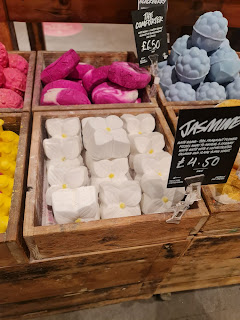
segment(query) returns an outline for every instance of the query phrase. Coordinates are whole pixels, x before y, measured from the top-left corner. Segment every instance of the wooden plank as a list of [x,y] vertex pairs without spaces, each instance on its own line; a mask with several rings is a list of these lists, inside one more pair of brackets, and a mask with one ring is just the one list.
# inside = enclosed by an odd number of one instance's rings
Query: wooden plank
[[[163,279],[166,274],[170,271],[180,256],[189,244],[189,240],[164,244],[132,248],[128,248],[123,250],[113,250],[90,254],[86,254],[55,259],[51,259],[40,261],[33,261],[32,263],[21,266],[8,268],[2,268],[0,274],[0,304],[12,303],[62,295],[70,295],[82,292],[90,292],[93,290],[137,283],[142,283],[145,279],[152,280],[156,280]],[[21,287],[21,295],[18,294]]]
[[165,135],[166,148],[171,154],[173,147],[173,137],[164,117],[162,113],[159,109],[141,108],[139,109],[118,110],[86,111],[56,112],[35,113],[34,119],[29,172],[28,179],[28,189],[25,212],[24,229],[24,237],[32,254],[35,259],[41,259],[66,255],[115,249],[145,245],[149,245],[171,241],[186,240],[189,235],[196,234],[207,220],[208,216],[208,212],[202,200],[188,211],[179,225],[166,224],[166,220],[171,217],[172,213],[145,215],[134,217],[128,217],[120,219],[112,219],[95,221],[87,223],[45,226],[41,226],[43,182],[43,165],[44,153],[42,143],[43,139],[47,136],[45,129],[45,120],[49,118],[60,117],[76,117],[82,118],[90,116],[106,116],[110,114],[114,114],[119,116],[125,113],[135,114],[150,112],[155,116],[156,122],[156,129]]
[[5,1],[1,0],[0,1],[0,31],[1,29],[0,36],[0,42],[2,42],[5,46],[7,50],[11,50],[15,49],[16,50],[18,49],[17,44],[15,31],[13,23],[9,21],[8,16],[7,9],[6,11]]
[[31,110],[32,101],[33,87],[35,71],[36,57],[36,52],[16,51],[9,51],[9,53],[16,53],[20,55],[26,59],[28,61],[29,65],[27,77],[26,90],[24,96],[23,108],[21,109],[5,108],[1,108],[1,113],[11,113],[15,112],[19,113],[24,112],[30,112]]
[[27,251],[22,235],[22,229],[24,206],[25,201],[27,161],[29,150],[29,137],[30,115],[27,113],[17,114],[6,113],[0,114],[0,118],[4,120],[4,129],[11,130],[19,134],[20,139],[19,140],[18,152],[17,157],[13,191],[11,206],[9,216],[9,224],[6,233],[0,235],[0,267],[8,266],[16,264],[26,263],[28,260],[25,251]]
[[152,287],[141,283],[134,284],[102,289],[93,290],[88,292],[83,290],[72,294],[68,294],[49,298],[45,298],[16,303],[12,303],[1,305],[1,319],[27,319],[61,313],[84,309],[88,308],[92,308],[129,301],[143,299],[149,299],[152,295]]
[[[150,86],[147,86],[147,88],[139,91],[143,103],[130,103],[108,104],[104,104],[70,105],[66,106],[54,105],[48,105],[40,106],[40,99],[42,87],[41,78],[41,73],[45,67],[57,60],[64,52],[55,52],[41,51],[38,52],[37,61],[35,81],[34,86],[33,101],[32,108],[34,112],[39,111],[59,111],[82,110],[98,110],[120,108],[118,109],[124,108],[128,109],[131,108],[148,107],[153,108],[158,107],[156,99],[150,96]],[[82,62],[94,65],[97,68],[106,65],[108,65],[116,61],[122,61],[135,62],[138,60],[133,52],[78,52],[81,62]]]
[[219,285],[228,285],[240,282],[240,233],[233,235],[204,237],[200,236],[196,237],[188,249],[164,280],[159,285],[155,293],[188,290],[214,286]]
[[42,50],[46,50],[45,40],[43,30],[42,23],[33,22],[31,23],[27,23],[27,28],[28,34],[31,50],[37,51]]

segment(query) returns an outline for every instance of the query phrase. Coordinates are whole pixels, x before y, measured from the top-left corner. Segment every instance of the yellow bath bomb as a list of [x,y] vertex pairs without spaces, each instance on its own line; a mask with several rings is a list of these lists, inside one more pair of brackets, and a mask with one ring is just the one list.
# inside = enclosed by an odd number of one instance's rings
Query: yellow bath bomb
[[1,217],[0,218],[0,233],[5,233],[7,229],[9,218],[8,216],[3,216]]

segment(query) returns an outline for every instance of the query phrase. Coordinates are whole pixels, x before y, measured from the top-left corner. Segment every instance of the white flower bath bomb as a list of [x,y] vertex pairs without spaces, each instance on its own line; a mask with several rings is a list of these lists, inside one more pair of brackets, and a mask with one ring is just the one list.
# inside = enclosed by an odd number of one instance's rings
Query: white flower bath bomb
[[158,196],[160,197],[153,199],[151,198],[145,193],[144,192],[142,198],[141,203],[141,208],[143,213],[146,214],[160,213],[169,212],[170,208],[175,205],[184,198],[185,193],[185,189],[183,188],[175,188],[171,189],[165,189],[165,191]]
[[127,181],[120,184],[115,184],[107,183],[100,185],[100,202],[101,200],[100,214],[102,219],[106,219],[122,217],[141,215],[141,212],[139,204],[141,200],[141,189],[138,183],[134,181]]
[[81,166],[74,168],[49,166],[48,170],[47,171],[47,176],[48,182],[52,187],[52,185],[56,185],[65,186],[65,188],[77,188],[83,186],[85,186],[89,184],[88,170],[85,166]]
[[82,142],[80,136],[73,136],[75,137],[71,137],[63,138],[61,137],[46,139],[43,140],[43,147],[46,155],[50,160],[57,159],[63,159],[63,158],[71,160],[76,158],[80,155],[82,148]]
[[72,118],[68,118],[64,119],[56,118],[46,120],[45,126],[49,136],[52,137],[71,137],[76,136],[81,134],[81,124],[79,118],[74,117]]
[[97,193],[95,187],[91,186],[83,187],[73,189],[62,189],[57,191],[52,194],[52,204],[54,216],[58,224],[62,224],[71,223],[75,222],[78,219],[95,219],[96,216],[99,210],[98,200]]
[[93,159],[98,160],[117,158],[124,158],[128,156],[130,151],[130,143],[127,136],[126,131],[122,127],[123,123],[121,119],[116,116],[112,115],[105,118],[96,117],[94,118],[89,118],[83,122],[83,137],[84,145],[86,149],[90,154]]
[[123,122],[123,127],[127,132],[129,134],[140,134],[138,135],[151,133],[155,128],[155,121],[154,117],[150,114],[140,114],[136,116],[129,114],[125,114],[121,116],[121,118]]
[[67,159],[63,157],[64,158],[55,159],[51,160],[47,160],[47,170],[50,166],[54,166],[60,168],[75,168],[83,165],[83,159],[80,155],[79,157],[71,160],[67,160]]
[[[160,153],[155,153],[154,157],[152,154],[137,154],[132,157],[133,161],[132,166],[137,175],[142,175],[156,169],[157,172],[161,172],[164,176],[169,173],[169,161],[171,164],[171,159],[172,159],[171,155],[167,152],[163,151],[158,152]],[[153,160],[153,167],[151,167],[152,162]]]
[[151,154],[162,151],[165,146],[165,142],[164,137],[161,133],[157,132],[150,132],[152,133],[136,135],[135,134],[131,135],[128,136],[130,142],[130,146],[131,154],[135,154],[139,153],[144,154]]

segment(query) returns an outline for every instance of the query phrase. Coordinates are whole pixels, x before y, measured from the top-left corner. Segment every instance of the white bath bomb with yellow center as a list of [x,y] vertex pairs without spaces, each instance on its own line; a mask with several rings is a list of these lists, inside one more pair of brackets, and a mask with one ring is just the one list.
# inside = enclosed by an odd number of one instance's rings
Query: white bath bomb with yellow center
[[43,140],[43,147],[46,155],[50,160],[59,159],[65,159],[72,160],[80,156],[80,155],[82,148],[82,142],[80,136],[76,136],[72,137],[66,137],[68,138],[58,137],[46,139]]
[[155,121],[154,117],[150,114],[140,114],[136,116],[129,114],[125,114],[121,116],[121,118],[123,122],[123,127],[127,132],[129,134],[134,134],[138,135],[152,133],[155,128]]
[[49,136],[52,137],[73,137],[81,134],[81,124],[79,118],[75,117],[71,117],[73,118],[60,119],[62,118],[55,118],[46,120],[45,126]]
[[81,166],[74,168],[49,166],[48,170],[47,171],[47,175],[48,183],[51,185],[65,185],[70,188],[76,188],[81,186],[85,186],[89,184],[88,170],[85,166]]

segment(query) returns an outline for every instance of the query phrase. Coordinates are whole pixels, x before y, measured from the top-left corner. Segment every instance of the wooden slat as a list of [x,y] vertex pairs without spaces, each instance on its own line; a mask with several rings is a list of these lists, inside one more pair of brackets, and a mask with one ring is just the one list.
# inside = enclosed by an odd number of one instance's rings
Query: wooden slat
[[200,236],[195,238],[192,244],[182,257],[179,259],[177,264],[158,287],[155,293],[164,292],[171,292],[208,287],[219,285],[227,285],[237,283],[239,283],[240,277],[240,235],[239,233],[235,235],[222,236],[204,237]]
[[[158,107],[156,99],[150,97],[150,86],[147,86],[147,88],[139,91],[142,99],[142,103],[130,103],[108,104],[66,105],[68,106],[52,105],[48,105],[40,106],[40,99],[42,87],[41,78],[41,73],[45,67],[57,60],[64,52],[56,52],[40,51],[37,56],[37,60],[35,80],[34,87],[32,108],[34,112],[39,111],[59,111],[82,110],[101,110],[105,109],[136,108],[142,107],[147,108],[147,107],[152,108]],[[138,60],[133,52],[129,52],[125,51],[123,52],[78,52],[80,57],[80,61],[86,63],[94,65],[97,68],[105,65],[109,65],[116,61],[122,61],[135,62]]]
[[45,40],[43,30],[42,23],[38,23],[35,22],[31,23],[27,23],[27,28],[29,39],[31,50],[36,51],[42,50],[46,50]]
[[29,138],[30,116],[28,113],[16,114],[6,113],[4,114],[0,114],[0,118],[4,120],[4,128],[16,132],[20,137],[19,141],[17,158],[12,199],[9,217],[9,224],[6,233],[0,235],[0,267],[8,266],[16,264],[26,263],[28,260],[25,251],[27,251],[22,235],[23,230],[22,229],[24,206],[25,201],[26,183],[27,162],[29,150]]
[[43,165],[44,153],[42,145],[42,141],[46,137],[45,124],[45,120],[49,118],[60,117],[72,117],[76,116],[80,118],[91,116],[106,116],[110,114],[114,114],[119,116],[125,113],[135,114],[150,112],[155,116],[157,130],[164,134],[166,143],[166,150],[172,153],[173,145],[173,137],[164,117],[160,109],[141,108],[137,109],[119,110],[86,111],[56,112],[35,113],[34,119],[29,172],[28,179],[28,189],[25,213],[24,230],[24,237],[32,254],[36,259],[40,259],[65,255],[122,248],[161,243],[171,241],[186,240],[189,235],[196,234],[207,220],[208,216],[208,212],[202,200],[194,207],[188,211],[179,225],[166,224],[166,220],[171,217],[172,213],[157,214],[149,215],[143,215],[136,217],[128,217],[120,219],[115,219],[101,220],[87,223],[45,226],[41,226],[43,181]]

